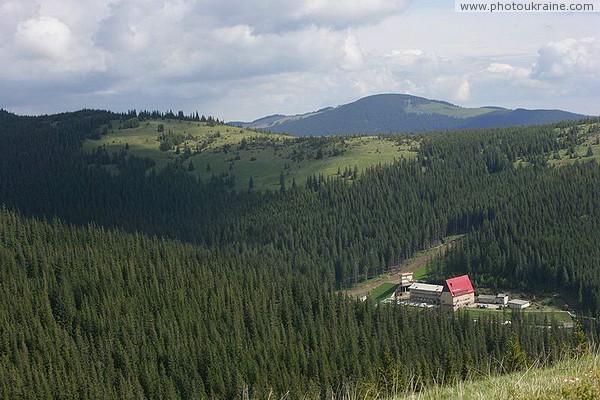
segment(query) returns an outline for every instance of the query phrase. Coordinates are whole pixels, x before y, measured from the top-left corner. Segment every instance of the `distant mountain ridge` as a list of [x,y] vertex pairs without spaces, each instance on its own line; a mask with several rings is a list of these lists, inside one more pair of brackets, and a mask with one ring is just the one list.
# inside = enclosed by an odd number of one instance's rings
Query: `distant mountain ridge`
[[231,124],[250,128],[264,129],[271,132],[301,135],[370,134],[405,132],[422,132],[438,130],[502,127],[552,123],[564,120],[577,120],[587,116],[559,110],[544,110],[508,109],[492,106],[476,108],[464,108],[448,102],[428,99],[404,94],[380,94],[363,98],[351,103],[335,107],[329,107],[316,111],[303,114],[289,116],[277,114],[261,118],[251,122],[231,122]]

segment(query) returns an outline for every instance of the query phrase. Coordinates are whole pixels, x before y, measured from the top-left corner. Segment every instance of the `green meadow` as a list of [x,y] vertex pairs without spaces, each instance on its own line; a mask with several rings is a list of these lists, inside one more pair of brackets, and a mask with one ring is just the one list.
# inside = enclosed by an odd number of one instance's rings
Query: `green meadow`
[[[114,121],[108,133],[97,140],[89,139],[84,144],[84,149],[91,153],[101,146],[110,154],[127,151],[127,155],[149,158],[155,162],[154,168],[160,169],[171,163],[179,163],[192,174],[203,180],[209,180],[212,176],[235,177],[235,188],[248,189],[251,177],[254,188],[279,189],[282,176],[287,187],[294,181],[302,186],[308,176],[338,177],[351,181],[369,167],[379,164],[386,164],[402,158],[415,158],[419,143],[409,137],[393,138],[373,136],[310,138],[260,132],[226,125],[210,126],[204,123],[178,120],[143,120],[137,128],[119,129],[119,121]],[[178,138],[177,144],[166,150],[161,148],[160,135],[170,135]],[[110,170],[117,172],[117,168],[107,165]]]
[[395,292],[399,285],[387,282],[389,283],[384,283],[373,289],[369,296],[376,303],[384,300],[389,297]]

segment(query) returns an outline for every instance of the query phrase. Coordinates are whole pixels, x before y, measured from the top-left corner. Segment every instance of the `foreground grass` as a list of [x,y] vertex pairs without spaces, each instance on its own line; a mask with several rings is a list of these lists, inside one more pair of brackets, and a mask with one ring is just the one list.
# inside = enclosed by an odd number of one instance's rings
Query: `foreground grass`
[[600,355],[588,355],[577,359],[571,359],[565,360],[552,367],[541,369],[533,367],[521,372],[495,377],[486,377],[478,381],[468,382],[460,382],[453,386],[435,387],[423,391],[423,392],[397,396],[396,399],[522,399],[542,399],[546,400],[561,399],[600,399]]

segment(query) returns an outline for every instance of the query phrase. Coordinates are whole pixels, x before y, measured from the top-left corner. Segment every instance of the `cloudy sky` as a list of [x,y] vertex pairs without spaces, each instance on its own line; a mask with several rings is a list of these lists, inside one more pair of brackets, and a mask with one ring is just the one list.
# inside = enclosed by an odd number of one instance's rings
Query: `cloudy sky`
[[506,107],[557,108],[596,115],[600,114],[600,13],[558,14],[490,14],[454,13],[454,0],[27,0],[0,0],[0,107],[22,114],[49,113],[83,108],[184,110],[210,114],[229,120],[248,120],[275,113],[299,113],[345,103],[376,93],[406,93],[450,101],[463,106],[497,105]]

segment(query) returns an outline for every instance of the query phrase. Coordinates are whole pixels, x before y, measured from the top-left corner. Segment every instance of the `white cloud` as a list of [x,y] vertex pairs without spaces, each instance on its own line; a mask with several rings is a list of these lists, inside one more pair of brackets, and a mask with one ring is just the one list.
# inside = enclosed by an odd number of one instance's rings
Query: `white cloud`
[[[216,114],[223,118],[251,118],[275,112],[294,113],[347,102],[362,96],[384,92],[403,92],[470,105],[492,104],[523,106],[529,101],[572,97],[583,92],[589,101],[598,100],[600,61],[599,40],[590,38],[566,40],[561,36],[539,41],[543,35],[561,35],[561,29],[537,31],[536,41],[505,39],[502,45],[487,43],[506,29],[504,16],[481,23],[457,25],[455,19],[468,17],[442,14],[439,7],[434,14],[403,13],[409,4],[407,0],[105,0],[1,0],[0,10],[0,107],[23,110],[59,111],[64,108],[99,107],[116,109],[141,108],[180,108]],[[515,37],[528,37],[533,16],[511,27]],[[461,26],[468,27],[468,34],[463,42],[459,31]],[[482,49],[476,46],[475,39],[485,38]],[[519,48],[519,54],[505,53],[512,48]],[[415,10],[422,4],[413,2]]]
[[21,48],[35,56],[45,57],[59,60],[67,58],[72,42],[72,35],[69,27],[57,19],[52,17],[43,16],[38,18],[28,20],[19,24],[15,36],[16,42]]
[[[111,15],[101,23],[95,38],[96,45],[111,54],[113,61],[113,72],[119,76],[125,76],[143,67],[145,75],[158,78],[192,79],[220,79],[267,74],[302,69],[319,67],[341,53],[340,44],[346,38],[344,33],[312,25],[299,29],[281,32],[256,31],[257,21],[244,21],[238,18],[229,23],[231,16],[221,18],[214,2],[208,2],[203,8],[193,2],[165,3],[158,13],[147,13],[148,3],[131,1],[113,5]],[[213,13],[205,13],[213,7]],[[240,8],[247,7],[245,2]]]
[[309,0],[304,2],[297,13],[303,19],[313,23],[335,27],[340,27],[355,26],[380,21],[392,15],[397,14],[405,9],[408,1],[402,0]]
[[465,80],[460,84],[460,85],[455,95],[456,100],[465,101],[469,100],[471,94],[469,81]]
[[538,60],[533,69],[533,75],[540,79],[558,79],[562,78],[593,79],[595,80],[600,78],[600,39],[591,37],[576,40],[571,38],[560,41],[548,43],[538,51]]
[[546,107],[560,107],[555,99],[563,99],[589,97],[580,109],[581,112],[597,113],[594,107],[598,102],[598,90],[600,90],[600,41],[596,38],[583,38],[548,42],[540,47],[533,62],[527,67],[521,67],[505,63],[492,62],[484,69],[473,75],[472,83],[476,90],[475,97],[481,97],[487,94],[491,101],[495,98],[503,99],[518,98],[537,106],[545,101],[549,103]]
[[487,71],[492,73],[507,74],[511,74],[515,72],[516,68],[508,64],[500,63],[492,63],[487,67]]
[[29,0],[12,1],[8,0],[0,4],[0,30],[2,34],[0,38],[0,81],[26,82],[30,83],[37,82],[43,87],[52,82],[74,80],[73,74],[87,74],[102,71],[106,68],[106,54],[93,45],[91,36],[103,14],[102,10],[107,10],[108,3],[100,1],[87,3],[73,0],[43,0],[39,1]]
[[[197,4],[197,13],[206,15],[211,19],[227,25],[246,25],[251,26],[255,32],[281,32],[302,29],[308,26],[315,26],[337,30],[376,23],[393,15],[403,12],[409,2],[408,0],[257,0],[240,1],[236,0],[206,0]],[[189,8],[194,12],[193,6]],[[196,6],[195,2],[189,3]]]
[[3,0],[0,4],[0,48],[9,44],[12,39],[18,24],[28,19],[37,12],[38,7],[36,3],[18,0]]
[[362,52],[359,47],[357,39],[354,35],[350,35],[346,37],[343,48],[344,52],[344,60],[342,64],[342,68],[348,70],[356,70],[362,68],[364,65],[364,60]]
[[540,87],[543,83],[534,79],[532,76],[532,70],[533,66],[526,68],[518,67],[505,63],[500,63],[492,62],[483,70],[477,73],[477,77],[480,85],[488,86],[495,85],[501,88],[516,87]]

